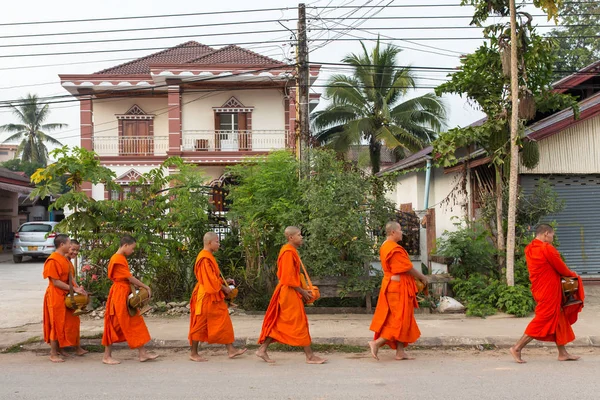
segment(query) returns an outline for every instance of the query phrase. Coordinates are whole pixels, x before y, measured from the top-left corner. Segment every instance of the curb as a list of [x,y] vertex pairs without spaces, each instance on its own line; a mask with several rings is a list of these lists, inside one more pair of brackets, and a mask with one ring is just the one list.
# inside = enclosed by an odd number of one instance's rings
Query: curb
[[[480,350],[495,348],[508,348],[514,345],[521,337],[510,337],[502,336],[480,337],[443,336],[441,337],[423,337],[411,346],[417,349],[452,348],[476,348]],[[342,345],[363,347],[367,350],[367,343],[373,337],[356,337],[352,338],[336,337],[329,338],[313,338],[312,344],[323,345]],[[160,349],[189,349],[189,342],[185,340],[173,340],[153,339],[147,344],[147,348]],[[593,347],[600,347],[600,336],[584,336],[577,339],[569,345],[578,348]],[[22,346],[24,351],[38,352],[47,351],[48,347],[43,341]],[[257,345],[258,337],[236,338],[234,345],[238,346],[251,345]],[[82,346],[101,346],[101,339],[82,339]],[[535,347],[543,347],[552,346],[554,343],[534,341],[528,346]],[[124,349],[128,348],[126,343],[116,343],[115,349]],[[218,348],[222,345],[210,345],[204,344],[203,348]]]

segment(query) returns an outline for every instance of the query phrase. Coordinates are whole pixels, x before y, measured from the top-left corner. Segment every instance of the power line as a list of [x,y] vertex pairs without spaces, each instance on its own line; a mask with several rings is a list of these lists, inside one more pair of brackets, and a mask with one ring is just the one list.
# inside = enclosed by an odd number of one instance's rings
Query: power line
[[238,10],[216,11],[212,12],[186,13],[138,16],[120,17],[93,18],[89,19],[59,20],[43,21],[26,21],[0,24],[1,26],[39,25],[44,24],[71,23],[107,21],[140,19],[168,18],[177,17],[195,16],[224,14],[243,13],[249,13],[260,12],[277,11],[295,9],[293,8],[286,7],[284,8],[248,9]]
[[258,21],[244,21],[228,22],[205,24],[182,25],[172,26],[165,26],[136,28],[116,29],[106,30],[86,31],[64,32],[51,32],[36,34],[15,35],[7,36],[0,36],[0,39],[5,39],[39,37],[58,36],[62,36],[66,35],[71,36],[75,35],[96,34],[118,33],[127,32],[155,30],[183,29],[233,25],[250,24],[276,23],[280,21],[287,22],[297,20],[297,18],[287,18],[285,19],[257,20]]

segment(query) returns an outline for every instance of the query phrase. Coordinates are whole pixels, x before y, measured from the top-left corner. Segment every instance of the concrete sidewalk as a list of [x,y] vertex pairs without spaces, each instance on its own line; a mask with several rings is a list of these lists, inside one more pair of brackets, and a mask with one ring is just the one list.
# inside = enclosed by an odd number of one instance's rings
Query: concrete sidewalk
[[[428,347],[445,347],[484,346],[507,347],[515,343],[524,331],[531,318],[516,318],[502,313],[485,319],[461,315],[417,315],[417,319],[422,335],[415,346]],[[334,315],[328,314],[308,315],[313,342],[317,344],[341,344],[359,346],[366,346],[366,342],[373,337],[369,329],[372,315],[350,314]],[[146,320],[152,339],[151,347],[160,348],[186,348],[190,345],[187,340],[189,324],[189,316],[173,317],[164,317],[148,316]],[[573,326],[577,338],[573,345],[579,347],[600,346],[600,314],[596,307],[587,307],[580,315],[579,321]],[[239,344],[256,344],[262,325],[263,315],[234,315],[232,317],[236,339]],[[4,349],[13,345],[42,335],[41,324],[31,324],[25,326],[0,330],[0,349]],[[100,345],[99,337],[103,331],[103,320],[88,319],[84,317],[81,324],[82,343]],[[47,344],[39,343],[39,339],[24,347],[29,350],[47,349]],[[544,346],[553,345],[549,343],[536,343]]]

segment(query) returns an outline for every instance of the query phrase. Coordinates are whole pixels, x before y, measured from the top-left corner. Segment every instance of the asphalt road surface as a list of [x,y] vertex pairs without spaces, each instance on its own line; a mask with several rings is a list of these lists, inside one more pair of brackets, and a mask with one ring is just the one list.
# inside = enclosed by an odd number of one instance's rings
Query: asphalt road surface
[[42,277],[44,259],[34,260],[26,256],[22,264],[14,264],[12,261],[0,263],[0,328],[10,328],[32,323],[40,323],[42,319],[43,298],[48,282]]
[[187,351],[162,351],[159,360],[142,364],[135,360],[135,352],[128,350],[115,351],[115,356],[124,362],[119,366],[106,366],[101,363],[101,354],[91,354],[59,364],[50,364],[46,354],[21,353],[0,355],[0,399],[125,399],[345,399],[444,399],[598,399],[600,395],[598,376],[600,369],[600,351],[593,349],[571,350],[584,357],[578,362],[556,362],[554,348],[526,350],[524,357],[530,362],[520,365],[512,362],[506,351],[444,350],[413,351],[416,361],[394,361],[392,351],[381,351],[381,361],[375,361],[367,354],[328,354],[329,363],[322,365],[306,365],[301,353],[271,353],[278,363],[271,365],[260,361],[251,352],[237,360],[226,359],[224,351],[208,353],[209,362],[195,363],[187,360]]

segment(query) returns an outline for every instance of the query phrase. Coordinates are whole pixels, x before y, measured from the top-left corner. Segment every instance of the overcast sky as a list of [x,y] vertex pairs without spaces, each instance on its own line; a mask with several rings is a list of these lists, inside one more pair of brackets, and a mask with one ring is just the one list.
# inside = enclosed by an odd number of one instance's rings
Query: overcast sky
[[[133,49],[164,48],[192,40],[216,47],[235,43],[281,61],[293,56],[289,44],[271,42],[275,40],[289,40],[291,34],[282,27],[296,30],[297,2],[286,0],[257,0],[253,3],[237,0],[214,2],[183,0],[175,2],[148,0],[105,0],[93,3],[71,0],[48,1],[44,0],[11,2],[10,7],[3,7],[0,24],[0,103],[4,103],[32,93],[41,96],[59,96],[68,94],[59,84],[58,74],[88,74],[159,50],[131,51],[112,51]],[[306,2],[311,30],[308,38],[319,39],[309,43],[311,62],[338,62],[347,54],[361,50],[357,40],[337,40],[325,43],[322,39],[335,39],[348,24],[355,27],[339,39],[374,38],[380,33],[382,40],[404,48],[399,57],[399,64],[420,67],[457,67],[460,54],[474,51],[481,43],[481,34],[479,29],[468,27],[469,18],[429,18],[443,16],[468,16],[473,13],[471,7],[457,7],[459,0],[319,0]],[[79,145],[79,104],[73,101],[52,105],[49,122],[67,123],[69,127],[52,135],[69,146]],[[27,25],[5,25],[17,22],[69,20],[241,10],[290,7],[283,11],[276,11],[125,20]],[[450,107],[449,126],[467,125],[482,116],[458,97],[450,97],[445,100]],[[416,70],[419,88],[411,96],[426,94],[446,79],[447,72]],[[113,33],[54,35],[50,34],[119,29],[171,27],[172,28]],[[49,43],[140,38],[144,40],[79,44],[39,45]],[[323,84],[331,74],[349,71],[330,66],[324,68],[317,84]],[[7,108],[0,108],[0,125],[16,121]],[[229,25],[178,28],[185,25],[198,25],[221,23]],[[108,51],[94,54],[61,54],[81,51]],[[250,24],[246,21],[280,20],[281,24],[276,22]],[[6,38],[6,36],[44,34],[37,37]],[[425,7],[378,7],[390,4],[394,6],[421,5]],[[62,53],[58,55],[30,56],[41,53]],[[357,8],[321,8],[343,5]],[[536,22],[546,25],[545,19],[536,17]],[[369,16],[402,18],[368,19]],[[370,48],[375,42],[366,39],[365,44]],[[5,133],[0,133],[0,142],[9,136]],[[438,40],[409,40],[434,37]],[[23,44],[35,44],[34,46],[14,47]],[[357,20],[343,17],[366,17]],[[442,8],[442,4],[455,6]],[[448,40],[442,38],[462,38]]]

